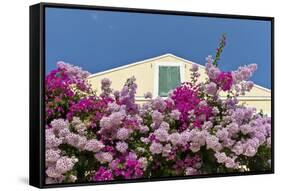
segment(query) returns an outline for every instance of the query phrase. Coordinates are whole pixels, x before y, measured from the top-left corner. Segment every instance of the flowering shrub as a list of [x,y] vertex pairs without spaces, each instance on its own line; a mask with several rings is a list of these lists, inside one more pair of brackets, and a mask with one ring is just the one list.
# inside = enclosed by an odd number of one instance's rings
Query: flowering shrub
[[[137,86],[135,77],[127,79],[122,89],[118,91],[111,89],[111,81],[107,79],[102,79],[102,93],[98,95],[92,91],[86,79],[89,74],[80,68],[62,62],[58,62],[58,67],[47,75],[45,80],[46,128],[45,139],[46,151],[45,155],[46,179],[46,184],[68,182],[103,181],[128,179],[207,174],[252,171],[263,171],[271,169],[271,118],[258,112],[254,108],[246,107],[238,103],[237,97],[243,95],[253,87],[253,82],[248,81],[257,68],[256,64],[240,67],[237,71],[227,72],[221,71],[217,66],[217,55],[215,60],[208,56],[206,66],[206,73],[208,77],[205,82],[198,82],[199,73],[197,64],[191,67],[191,80],[175,88],[166,99],[159,97],[153,99],[151,93],[146,93],[147,102],[142,105],[135,103],[135,95]],[[223,99],[219,96],[221,92],[227,92],[227,99]],[[222,48],[226,43],[221,43]],[[219,48],[218,54],[222,52]]]

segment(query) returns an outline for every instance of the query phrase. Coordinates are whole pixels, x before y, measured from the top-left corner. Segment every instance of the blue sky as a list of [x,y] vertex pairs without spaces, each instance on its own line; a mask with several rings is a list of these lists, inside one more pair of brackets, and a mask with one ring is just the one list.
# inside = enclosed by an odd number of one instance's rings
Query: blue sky
[[214,55],[221,34],[226,33],[227,39],[227,44],[219,62],[219,67],[225,71],[233,70],[242,65],[253,63],[258,63],[258,70],[251,79],[256,83],[267,88],[271,88],[271,46],[270,41],[271,27],[271,23],[267,21],[213,18],[203,17],[166,15],[102,11],[72,9],[52,8],[46,8],[46,73],[52,70],[56,67],[56,62],[61,60],[81,67],[89,72],[94,73],[153,57],[167,53],[171,53],[175,55],[195,62],[204,65],[206,55]]

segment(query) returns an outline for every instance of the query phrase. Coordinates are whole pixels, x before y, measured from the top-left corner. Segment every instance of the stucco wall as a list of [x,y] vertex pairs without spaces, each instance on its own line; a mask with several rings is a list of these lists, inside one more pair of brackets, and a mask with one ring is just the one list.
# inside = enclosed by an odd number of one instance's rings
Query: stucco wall
[[152,83],[154,79],[153,71],[153,67],[150,63],[146,63],[144,64],[136,65],[131,67],[125,68],[121,70],[114,71],[88,78],[88,79],[94,90],[98,90],[97,91],[99,94],[101,90],[101,80],[104,78],[109,78],[112,82],[112,83],[111,87],[116,90],[120,90],[123,86],[126,81],[126,79],[131,77],[134,76],[136,77],[136,82],[138,86],[136,96],[143,96],[144,93],[148,91],[152,91],[153,89],[153,83]]

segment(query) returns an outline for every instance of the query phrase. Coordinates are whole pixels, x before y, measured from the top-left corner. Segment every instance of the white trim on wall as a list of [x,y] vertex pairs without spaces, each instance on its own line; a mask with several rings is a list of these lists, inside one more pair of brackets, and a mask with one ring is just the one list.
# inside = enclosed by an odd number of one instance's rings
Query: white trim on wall
[[184,74],[185,76],[184,67],[184,63],[174,62],[160,62],[155,64],[154,65],[154,84],[153,93],[153,97],[158,97],[159,87],[158,88],[159,82],[159,67],[162,66],[179,66],[180,68],[180,77],[181,83],[184,82]]

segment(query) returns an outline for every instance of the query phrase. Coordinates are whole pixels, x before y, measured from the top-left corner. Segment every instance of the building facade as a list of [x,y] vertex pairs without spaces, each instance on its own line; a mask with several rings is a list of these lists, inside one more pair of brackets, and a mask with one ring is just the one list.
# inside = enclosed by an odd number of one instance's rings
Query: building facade
[[[145,102],[144,94],[147,92],[151,92],[154,97],[160,96],[165,98],[168,94],[169,90],[174,88],[181,82],[190,81],[190,69],[192,65],[197,63],[178,57],[172,54],[165,54],[160,56],[129,64],[101,72],[93,74],[88,77],[88,82],[92,85],[93,89],[100,93],[101,89],[101,80],[104,78],[109,78],[112,82],[112,88],[116,90],[121,90],[127,78],[135,76],[137,85],[138,85],[136,96],[136,101],[141,104]],[[271,114],[271,90],[268,89],[255,84],[252,90],[245,95],[239,97],[239,102],[251,107],[255,107],[258,111],[263,110],[263,112],[269,115]],[[205,67],[198,64],[200,76],[198,81],[203,81],[207,77],[205,73]],[[221,95],[224,100],[226,95]]]

